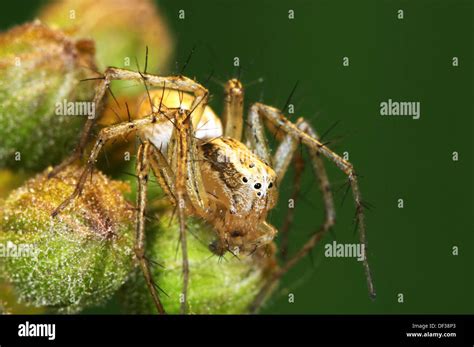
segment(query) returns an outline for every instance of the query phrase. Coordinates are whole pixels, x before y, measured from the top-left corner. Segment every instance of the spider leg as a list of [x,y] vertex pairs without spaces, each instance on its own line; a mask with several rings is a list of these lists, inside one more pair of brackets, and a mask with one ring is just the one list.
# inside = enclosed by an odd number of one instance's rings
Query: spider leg
[[175,173],[175,181],[174,185],[179,224],[182,259],[183,287],[180,298],[181,308],[181,313],[184,314],[187,312],[187,300],[189,280],[189,264],[187,250],[186,227],[185,211],[186,205],[186,189],[188,174],[187,168],[188,156],[188,132],[191,127],[191,117],[187,117],[188,112],[180,108],[175,114],[175,121],[176,125],[173,132],[168,149],[168,157],[170,158],[171,166]]
[[156,289],[153,283],[152,276],[148,262],[145,256],[145,211],[146,207],[148,176],[150,169],[150,165],[148,160],[150,155],[151,147],[149,142],[145,141],[138,149],[136,165],[136,171],[138,179],[137,205],[136,226],[136,241],[135,252],[146,281],[147,286],[151,294],[156,307],[160,314],[164,314],[165,312],[160,300]]
[[[151,85],[149,86],[159,87],[186,92],[193,93],[195,97],[191,106],[191,111],[198,107],[204,108],[203,107],[206,103],[208,95],[208,90],[195,81],[184,76],[168,76],[164,77],[118,68],[110,67],[105,72],[105,76],[107,76],[109,80],[141,80],[145,82],[145,86]],[[153,113],[155,111],[151,105]]]
[[183,287],[181,302],[181,313],[186,313],[187,309],[187,302],[189,279],[189,267],[186,238],[186,219],[185,212],[189,210],[198,215],[203,215],[207,210],[209,202],[207,193],[205,190],[201,174],[197,141],[194,135],[193,124],[191,120],[193,110],[188,110],[180,109],[175,112],[175,118],[176,126],[174,127],[168,148],[168,155],[170,166],[174,172],[175,177],[174,184],[174,195],[176,199],[180,231],[180,238],[182,255]]
[[[325,209],[326,223],[331,226],[334,224],[335,218],[335,209],[328,176],[319,149],[312,148],[308,148],[312,166],[318,180],[320,190],[323,198]],[[274,155],[274,166],[278,178],[278,182],[281,182],[298,147],[301,142],[300,138],[296,138],[291,134],[286,134]],[[307,121],[300,117],[295,124],[296,128],[315,139],[319,141],[319,137],[315,130]],[[295,175],[297,179],[301,172],[303,163],[299,164],[297,162]],[[297,186],[296,191],[300,189]],[[296,186],[300,184],[297,182]]]
[[272,159],[270,153],[266,136],[265,137],[264,125],[261,118],[257,104],[251,107],[249,111],[248,120],[248,125],[246,128],[246,140],[248,147],[254,150],[258,157],[268,165],[272,167]]
[[[336,164],[348,177],[353,193],[356,209],[356,222],[359,228],[359,236],[360,242],[367,250],[367,245],[365,231],[365,224],[362,201],[356,174],[352,165],[323,144],[317,139],[317,135],[311,127],[306,122],[306,130],[301,128],[305,123],[295,124],[286,119],[279,109],[257,103],[250,108],[260,116],[265,118],[287,134],[302,142],[309,148],[312,158],[313,166],[323,168],[322,163],[318,157],[320,153]],[[258,308],[257,304],[261,303],[266,293],[275,281],[279,279],[313,248],[321,239],[334,222],[334,210],[332,206],[332,195],[329,199],[330,193],[330,189],[328,184],[327,175],[323,174],[322,184],[322,189],[326,207],[326,219],[323,224],[317,231],[293,257],[277,271],[272,276],[268,282],[261,291],[252,306],[253,311]],[[373,284],[371,272],[367,259],[365,257],[363,264],[366,276],[369,293],[371,297],[375,297],[375,290]],[[320,175],[323,171],[319,170]]]
[[176,198],[173,192],[175,191],[174,182],[175,184],[175,176],[165,157],[160,150],[153,146],[150,152],[150,162],[151,168],[156,178],[158,183],[165,193],[169,198],[173,204],[176,204]]
[[280,251],[282,259],[286,260],[288,255],[289,241],[289,232],[293,224],[294,220],[295,210],[294,206],[298,200],[301,189],[302,176],[304,169],[304,161],[301,155],[297,154],[295,158],[293,159],[295,170],[293,179],[292,190],[290,198],[293,202],[293,206],[287,208],[287,212],[284,221],[280,230],[281,238],[281,242]]
[[[300,143],[297,139],[290,135],[285,135],[279,145],[273,157],[273,167],[277,176],[277,184],[281,183],[284,177],[296,151]],[[296,124],[297,127],[300,127],[303,120],[299,119]]]
[[76,146],[72,155],[68,157],[58,165],[48,174],[48,178],[51,178],[55,176],[65,168],[77,160],[81,158],[83,154],[93,127],[98,117],[97,116],[102,108],[103,104],[103,99],[106,91],[109,87],[110,81],[105,74],[104,77],[99,79],[99,82],[96,87],[96,90],[93,102],[95,106],[95,113],[94,117],[88,117],[80,134],[79,141]]
[[168,109],[158,115],[157,114],[153,114],[141,119],[131,121],[122,123],[104,128],[100,131],[97,139],[89,157],[87,164],[81,175],[73,193],[52,212],[51,216],[54,217],[62,211],[77,197],[81,194],[85,183],[88,176],[92,171],[98,156],[102,148],[107,141],[118,136],[122,136],[151,124],[157,122],[159,116],[170,117],[165,113],[169,113]]
[[[193,122],[191,122],[192,111],[183,111],[182,119],[178,121],[173,133],[168,150],[168,156],[170,160],[172,168],[177,168],[179,161],[183,160],[179,154],[182,153],[185,155],[185,188],[187,192],[187,197],[190,201],[192,206],[198,214],[204,213],[209,206],[208,195],[205,190],[201,174],[200,163],[201,159],[198,150],[198,140],[195,135],[193,127]],[[182,148],[178,149],[181,144]]]
[[[201,114],[199,109],[194,111],[190,110],[182,110],[177,112],[184,112],[179,117],[174,128],[169,142],[167,156],[170,159],[167,161],[163,154],[157,152],[156,155],[161,162],[160,167],[161,170],[166,167],[170,167],[170,172],[174,172],[176,177],[178,162],[182,160],[180,153],[184,153],[186,157],[185,166],[185,176],[186,174],[185,186],[187,197],[191,203],[190,207],[194,208],[194,212],[200,215],[205,214],[209,206],[208,195],[204,187],[200,166],[202,159],[198,150],[198,140],[196,137],[192,119],[193,111],[197,117]],[[167,179],[173,192],[176,189],[175,184],[177,177],[173,180]],[[179,147],[180,145],[184,146],[180,151]],[[165,174],[165,176],[170,176],[170,174]]]
[[[311,159],[311,163],[318,179],[319,187],[322,194],[325,208],[325,222],[321,227],[317,234],[322,234],[312,238],[304,246],[304,253],[297,254],[298,258],[296,261],[292,258],[290,261],[295,263],[309,252],[317,243],[324,234],[333,226],[335,219],[335,210],[328,177],[320,153],[316,150],[309,148],[309,154]],[[274,155],[275,171],[277,172],[278,182],[281,182],[295,153],[297,152],[300,139],[288,134],[283,138]],[[290,262],[288,262],[269,279],[269,283],[265,285],[252,305],[252,311],[258,310],[268,293],[275,284],[293,265],[289,266]],[[282,235],[282,242],[281,251],[283,259],[287,257],[288,231],[293,221],[294,209],[289,209],[281,231]],[[301,175],[304,164],[300,155],[295,158],[296,163],[295,170],[295,180],[292,196],[295,200],[300,190]],[[313,127],[306,121],[300,117],[295,124],[297,128],[315,138],[319,138]]]
[[[323,197],[324,204],[325,208],[325,223],[329,229],[334,224],[336,215],[335,212],[334,203],[328,176],[325,167],[324,163],[321,157],[321,153],[317,150],[309,148],[309,154],[311,159],[311,163],[318,179],[319,188]],[[315,139],[319,139],[318,135],[312,126],[308,122],[303,119],[301,124],[299,127],[300,129]]]
[[272,225],[265,221],[259,225],[259,232],[260,236],[254,240],[251,240],[251,243],[256,247],[260,247],[266,245],[267,245],[273,240],[277,233],[277,229]]
[[[94,99],[96,114],[93,118],[87,119],[83,129],[78,143],[72,155],[66,159],[52,170],[47,176],[51,178],[63,169],[78,159],[82,157],[93,127],[96,121],[105,94],[110,85],[111,81],[116,80],[136,80],[143,81],[148,92],[148,85],[192,93],[195,97],[191,106],[191,111],[198,107],[204,110],[208,95],[208,90],[195,81],[183,76],[172,76],[162,77],[114,67],[108,67],[105,71],[102,77],[92,78],[100,81],[96,88],[96,93]],[[151,103],[151,113],[156,111]]]
[[226,83],[225,88],[224,109],[223,107],[222,118],[223,122],[224,136],[233,138],[241,142],[243,125],[243,112],[244,90],[241,82],[236,79],[231,79]]
[[[186,228],[186,224],[184,211],[185,205],[186,181],[186,171],[187,153],[186,144],[187,138],[183,128],[180,123],[177,127],[180,131],[179,135],[179,139],[177,147],[177,156],[178,160],[176,168],[176,192],[177,202],[180,233],[180,237],[182,256],[183,289],[182,292],[183,297],[181,299],[181,313],[186,315],[187,309],[187,301],[189,278],[189,264],[187,250]],[[189,118],[188,126],[191,123]]]

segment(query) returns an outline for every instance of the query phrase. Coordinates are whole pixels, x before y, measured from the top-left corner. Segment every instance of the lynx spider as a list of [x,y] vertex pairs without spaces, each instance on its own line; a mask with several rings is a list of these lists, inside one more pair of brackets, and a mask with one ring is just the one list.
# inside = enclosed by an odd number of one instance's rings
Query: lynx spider
[[[105,94],[113,80],[129,80],[144,83],[149,101],[150,110],[136,119],[103,128],[100,132],[75,189],[71,196],[52,212],[53,217],[65,209],[72,200],[79,196],[104,144],[114,138],[136,132],[141,140],[137,155],[136,169],[138,181],[135,252],[154,302],[159,313],[165,312],[154,284],[147,259],[144,254],[146,196],[149,171],[153,173],[163,190],[176,207],[178,214],[182,255],[183,289],[184,300],[181,304],[181,312],[186,314],[189,271],[187,251],[185,215],[198,215],[215,227],[219,241],[214,250],[218,254],[230,251],[251,252],[271,242],[278,231],[266,221],[267,213],[277,202],[278,188],[301,142],[308,148],[311,162],[317,176],[325,207],[325,221],[297,252],[271,274],[249,309],[253,312],[257,310],[275,283],[301,259],[311,251],[335,222],[335,210],[328,178],[321,155],[327,158],[346,174],[354,197],[360,242],[366,246],[364,207],[358,185],[357,176],[352,165],[322,143],[313,127],[303,117],[292,123],[276,108],[260,103],[255,103],[250,107],[245,135],[245,144],[241,143],[244,123],[243,114],[244,88],[237,79],[230,79],[225,86],[225,104],[221,123],[219,119],[201,119],[207,104],[209,91],[197,82],[182,75],[162,77],[146,73],[146,63],[144,72],[108,67],[101,77],[88,79],[98,81],[94,101],[97,111],[102,104]],[[81,157],[95,122],[94,118],[87,120],[74,153],[50,173],[51,177],[68,165]],[[193,94],[194,98],[190,108],[165,106],[162,100],[166,89]],[[270,155],[264,129],[266,123],[284,134],[274,155]],[[368,262],[365,258],[363,262],[370,296],[376,297]],[[201,128],[210,122],[214,128],[206,135],[198,137],[193,127]],[[162,135],[157,141],[155,130]],[[237,157],[228,153],[239,152]],[[161,88],[149,90],[149,86]]]

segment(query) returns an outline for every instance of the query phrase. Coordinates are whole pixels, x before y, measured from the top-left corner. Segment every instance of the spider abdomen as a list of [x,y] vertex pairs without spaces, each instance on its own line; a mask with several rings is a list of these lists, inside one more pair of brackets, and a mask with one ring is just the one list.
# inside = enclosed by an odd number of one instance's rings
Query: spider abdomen
[[[178,108],[185,110],[190,110],[193,99],[192,95],[185,93],[179,93],[174,90],[166,89],[163,94],[163,90],[158,89],[149,91],[150,98],[153,104],[153,110],[157,115],[157,119],[155,123],[141,129],[140,134],[141,138],[151,141],[155,147],[161,149],[162,153],[166,156],[169,142],[171,138],[174,127],[173,123],[167,118],[159,114],[159,105],[163,105],[169,109]],[[191,116],[196,139],[206,140],[222,136],[223,133],[222,124],[219,118],[209,106],[206,106],[201,116],[197,117],[197,112],[193,113]],[[143,115],[151,114],[151,109],[148,96],[146,93],[139,107],[138,114]]]

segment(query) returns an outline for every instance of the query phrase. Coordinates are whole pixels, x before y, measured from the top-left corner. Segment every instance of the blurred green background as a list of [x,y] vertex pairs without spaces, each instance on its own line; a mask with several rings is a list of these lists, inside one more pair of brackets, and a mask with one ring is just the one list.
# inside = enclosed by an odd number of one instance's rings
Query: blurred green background
[[[472,162],[473,156],[473,68],[473,3],[469,1],[220,1],[214,0],[188,1],[168,0],[157,2],[167,20],[176,41],[175,59],[181,67],[194,45],[196,50],[185,71],[187,75],[205,82],[212,71],[214,77],[207,85],[213,95],[211,105],[220,113],[223,94],[221,86],[215,80],[224,81],[239,74],[232,60],[238,55],[242,66],[240,74],[244,84],[263,78],[265,82],[250,84],[246,90],[246,108],[255,100],[283,108],[295,83],[299,83],[292,100],[297,112],[291,117],[305,116],[321,134],[339,120],[338,126],[327,135],[337,153],[349,152],[350,160],[362,176],[360,183],[363,197],[375,207],[366,213],[369,253],[377,294],[376,301],[369,300],[362,265],[353,258],[325,258],[322,245],[328,242],[357,242],[353,224],[354,206],[349,195],[342,206],[343,189],[336,193],[337,221],[333,235],[327,235],[311,256],[306,258],[284,278],[279,289],[262,312],[267,313],[474,313],[473,278],[474,259]],[[291,231],[291,250],[295,251],[321,223],[323,204],[309,165],[304,175],[303,196],[297,203],[296,223]],[[43,1],[9,2],[2,3],[0,26],[2,30],[32,19]],[[395,101],[421,101],[421,118],[380,116],[379,105],[390,98]],[[275,226],[281,227],[291,189],[292,175],[291,171],[281,187],[280,205],[272,212],[271,220]],[[345,182],[345,176],[326,160],[331,181],[335,189]],[[117,312],[112,302],[107,307],[87,312]],[[178,20],[179,9],[185,9],[186,19]],[[459,67],[452,67],[452,57],[459,57]],[[452,161],[452,151],[459,152],[459,162]],[[343,57],[350,57],[350,66],[342,66]],[[459,246],[459,255],[452,256],[452,246]],[[398,9],[404,10],[404,20],[397,19]],[[397,201],[404,198],[404,209],[397,208]],[[287,19],[290,8],[295,14],[295,20]],[[288,303],[288,293],[294,293],[294,303]],[[404,294],[404,303],[398,303],[398,293]],[[150,60],[156,48],[150,47]]]

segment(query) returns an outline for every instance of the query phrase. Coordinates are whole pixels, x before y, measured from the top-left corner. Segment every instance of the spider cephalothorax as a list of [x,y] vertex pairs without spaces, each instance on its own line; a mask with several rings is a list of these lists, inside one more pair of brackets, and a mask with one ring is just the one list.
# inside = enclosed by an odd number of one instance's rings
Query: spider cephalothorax
[[204,185],[211,198],[210,211],[202,217],[211,221],[220,234],[221,249],[228,249],[234,251],[253,251],[257,247],[264,245],[272,241],[277,230],[265,223],[268,211],[275,206],[278,195],[276,184],[276,175],[273,169],[263,162],[242,143],[232,138],[222,137],[203,143],[200,147],[203,159],[202,172]]
[[[366,243],[363,205],[355,172],[352,165],[320,142],[315,130],[306,120],[300,118],[294,123],[288,120],[278,109],[257,102],[250,107],[243,137],[243,87],[238,80],[232,79],[225,86],[225,101],[221,121],[207,105],[208,90],[194,80],[181,76],[164,77],[117,68],[108,68],[99,80],[94,101],[96,110],[100,109],[101,102],[112,80],[136,80],[144,84],[147,92],[135,119],[101,129],[83,173],[73,194],[52,213],[54,217],[80,194],[103,146],[109,140],[133,133],[140,137],[141,144],[138,150],[136,170],[138,181],[136,225],[136,255],[159,313],[164,313],[158,294],[152,280],[148,261],[144,255],[146,194],[150,170],[167,196],[176,207],[180,230],[180,240],[183,258],[183,291],[182,312],[186,312],[186,301],[189,276],[186,236],[186,217],[192,214],[201,217],[213,225],[216,232],[217,242],[210,247],[217,253],[222,254],[227,251],[252,253],[270,244],[276,234],[276,229],[266,221],[268,212],[277,202],[278,188],[300,143],[308,148],[311,163],[317,176],[324,203],[325,220],[301,249],[280,268],[274,272],[257,296],[252,309],[256,309],[275,282],[313,248],[334,223],[335,217],[334,205],[328,178],[321,156],[326,157],[347,175],[349,185],[352,189],[356,208],[356,220],[362,245]],[[95,119],[88,119],[74,155],[53,170],[51,175],[81,156]],[[273,155],[268,147],[264,127],[268,123],[281,134],[276,138],[281,142]],[[370,294],[375,295],[368,263],[365,258],[363,262]]]

